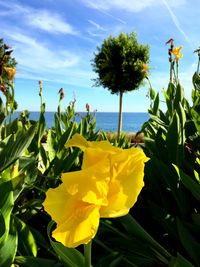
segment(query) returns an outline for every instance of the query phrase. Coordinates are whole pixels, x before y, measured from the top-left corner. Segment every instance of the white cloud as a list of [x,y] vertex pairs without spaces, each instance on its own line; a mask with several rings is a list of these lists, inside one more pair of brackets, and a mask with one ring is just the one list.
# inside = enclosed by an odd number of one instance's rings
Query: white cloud
[[169,2],[171,1],[162,0],[163,3],[167,9],[170,15],[172,20],[179,32],[183,35],[184,39],[188,42],[190,46],[192,46],[191,41],[185,32],[182,28],[177,17],[170,6],[168,2]]
[[0,0],[0,6],[1,6],[6,10],[2,11],[0,11],[0,16],[14,16],[19,18],[19,22],[21,19],[26,24],[36,28],[42,30],[56,34],[60,33],[63,34],[70,34],[75,35],[79,33],[57,13],[46,9],[37,9],[27,6],[23,6],[19,4],[14,2],[10,3],[9,4],[5,2]]
[[39,29],[53,33],[57,33],[72,34],[77,34],[77,31],[69,24],[64,21],[61,16],[55,13],[49,12],[51,11],[43,10],[38,11],[34,10],[36,11],[30,13],[26,16],[28,24]]
[[105,31],[105,29],[97,23],[92,20],[88,20],[89,23],[99,30]]
[[[97,9],[103,11],[108,11],[114,9],[125,10],[129,12],[139,12],[143,10],[148,7],[154,6],[159,4],[160,3],[156,0],[142,0],[144,1],[138,0],[128,0],[130,1],[124,0],[111,0],[113,1],[107,0],[95,0],[97,1],[89,0],[82,0],[82,2],[86,5],[91,8]],[[170,6],[177,6],[181,5],[185,3],[185,0],[177,0],[175,1],[169,0],[167,1]]]
[[3,33],[11,39],[14,44],[14,55],[19,63],[19,69],[25,69],[28,71],[38,73],[42,72],[47,73],[58,73],[64,71],[68,68],[76,65],[79,61],[79,57],[76,55],[66,50],[62,50],[58,49],[58,50],[48,48],[48,44],[42,43],[41,41],[39,42],[35,39],[29,36],[23,34],[19,32],[15,31],[14,35],[12,30],[8,30]]

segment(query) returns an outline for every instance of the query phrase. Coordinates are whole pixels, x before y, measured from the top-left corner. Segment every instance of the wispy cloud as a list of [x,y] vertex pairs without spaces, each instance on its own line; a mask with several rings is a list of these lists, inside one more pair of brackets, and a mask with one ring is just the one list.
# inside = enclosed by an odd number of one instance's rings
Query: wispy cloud
[[91,26],[89,27],[87,31],[90,36],[95,37],[103,37],[105,33],[106,31],[107,33],[107,30],[99,24],[92,20],[88,20],[88,22],[89,22]]
[[13,30],[9,30],[7,29],[4,33],[4,35],[11,40],[15,47],[15,56],[19,64],[19,72],[24,70],[28,71],[32,73],[44,73],[48,74],[51,73],[56,75],[62,72],[66,72],[66,69],[77,65],[79,61],[79,57],[76,55],[66,50],[55,50],[48,48],[48,44],[37,40],[27,35],[21,33],[15,29],[15,34],[13,34]]
[[97,23],[92,20],[88,20],[88,22],[99,30],[100,30],[104,31],[105,29]]
[[157,2],[156,0],[142,0],[144,1],[138,0],[128,0],[130,1],[124,0],[111,0],[113,1],[105,0],[95,0],[97,1],[89,0],[82,0],[88,7],[100,10],[107,11],[108,11],[112,9],[116,9],[125,10],[131,12],[139,12],[144,9],[150,6],[151,6]]
[[2,11],[4,12],[0,11],[0,16],[13,16],[18,17],[20,23],[21,20],[22,22],[28,26],[31,26],[35,28],[55,34],[70,34],[74,35],[78,34],[78,31],[76,30],[68,23],[57,13],[46,9],[35,9],[31,7],[23,5],[23,6],[16,2],[9,3],[9,4],[5,2],[0,0],[0,6],[1,6],[6,10]]
[[78,33],[72,26],[64,21],[60,15],[46,10],[42,10],[38,11],[34,10],[36,11],[28,14],[27,14],[28,24],[39,29],[53,33],[60,33],[67,34],[71,34],[73,35]]
[[162,0],[163,3],[166,7],[172,19],[172,20],[179,32],[183,35],[184,39],[188,42],[191,47],[193,47],[193,46],[189,37],[188,36],[181,27],[181,26],[177,17],[173,11],[172,10],[170,6],[166,0]]

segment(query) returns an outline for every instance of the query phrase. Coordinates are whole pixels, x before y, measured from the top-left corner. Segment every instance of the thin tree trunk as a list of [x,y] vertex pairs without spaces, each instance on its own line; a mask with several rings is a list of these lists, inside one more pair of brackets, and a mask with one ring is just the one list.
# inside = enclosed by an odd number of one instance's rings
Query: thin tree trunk
[[120,92],[119,99],[119,113],[118,117],[119,115],[118,120],[118,136],[117,136],[119,140],[119,138],[121,133],[122,127],[122,104],[123,92]]

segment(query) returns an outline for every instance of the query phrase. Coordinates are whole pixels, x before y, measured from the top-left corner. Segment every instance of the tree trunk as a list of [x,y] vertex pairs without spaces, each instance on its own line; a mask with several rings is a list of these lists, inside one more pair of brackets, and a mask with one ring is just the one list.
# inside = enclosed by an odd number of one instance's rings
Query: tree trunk
[[120,92],[119,99],[119,113],[118,117],[119,115],[118,120],[118,135],[117,136],[119,140],[119,138],[121,133],[122,127],[122,102],[123,92]]

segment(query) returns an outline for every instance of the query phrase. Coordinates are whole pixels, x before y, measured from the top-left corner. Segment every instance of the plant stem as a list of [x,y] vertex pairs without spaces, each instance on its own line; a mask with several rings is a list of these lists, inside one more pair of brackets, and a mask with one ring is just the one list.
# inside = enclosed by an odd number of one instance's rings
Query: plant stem
[[118,120],[118,136],[117,137],[119,138],[117,138],[119,142],[120,133],[121,135],[122,125],[122,104],[123,92],[120,91],[119,100],[119,113],[118,117],[119,115]]
[[92,267],[91,262],[91,253],[92,245],[92,241],[88,242],[90,243],[84,245],[84,251],[85,263],[85,267]]

